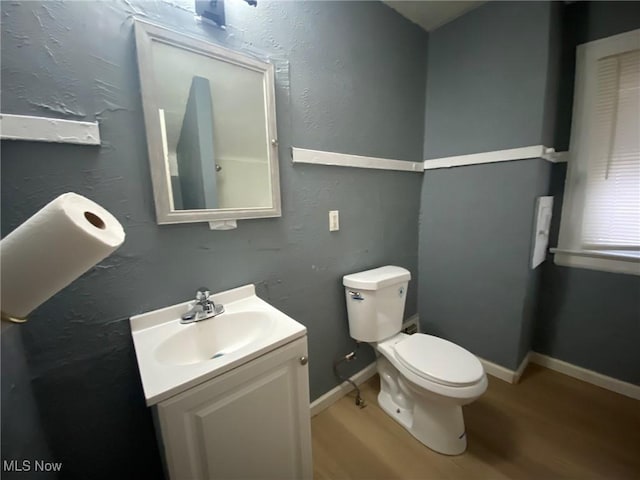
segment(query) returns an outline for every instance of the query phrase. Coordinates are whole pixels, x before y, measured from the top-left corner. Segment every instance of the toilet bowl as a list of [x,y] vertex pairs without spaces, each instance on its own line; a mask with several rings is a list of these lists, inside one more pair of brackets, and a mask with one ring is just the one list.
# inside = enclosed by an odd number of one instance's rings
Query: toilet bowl
[[462,406],[473,401],[485,392],[487,385],[487,378],[481,363],[474,355],[456,344],[434,336],[418,333],[411,335],[401,333],[402,320],[410,272],[400,267],[386,266],[343,277],[349,320],[350,334],[355,340],[368,342],[376,349],[377,367],[381,385],[378,402],[382,409],[426,446],[437,452],[450,455],[462,454],[466,449],[467,441],[462,410]]
[[[466,450],[467,442],[462,410],[462,406],[476,400],[487,389],[487,379],[481,364],[475,356],[455,344],[433,336],[421,334],[408,335],[401,333],[378,344],[376,348],[378,353],[377,368],[381,381],[381,390],[378,396],[378,401],[382,409],[396,420],[423,444],[440,453],[454,455],[462,453]],[[434,351],[418,350],[422,346],[435,349]],[[418,359],[425,352],[432,353],[426,358]],[[412,355],[408,360],[406,355]]]

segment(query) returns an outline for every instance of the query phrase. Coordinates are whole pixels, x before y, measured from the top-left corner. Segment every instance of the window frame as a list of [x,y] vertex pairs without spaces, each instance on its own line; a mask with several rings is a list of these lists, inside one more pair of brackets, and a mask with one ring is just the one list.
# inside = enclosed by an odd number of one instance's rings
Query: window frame
[[564,197],[561,216],[558,247],[550,250],[554,255],[554,263],[558,265],[620,273],[640,275],[640,253],[636,251],[631,252],[608,250],[590,250],[582,248],[582,224],[586,191],[584,187],[588,165],[586,151],[589,147],[591,116],[594,114],[597,88],[597,63],[601,58],[640,48],[640,29],[630,31],[577,46],[575,78],[575,87],[568,167],[564,190]]

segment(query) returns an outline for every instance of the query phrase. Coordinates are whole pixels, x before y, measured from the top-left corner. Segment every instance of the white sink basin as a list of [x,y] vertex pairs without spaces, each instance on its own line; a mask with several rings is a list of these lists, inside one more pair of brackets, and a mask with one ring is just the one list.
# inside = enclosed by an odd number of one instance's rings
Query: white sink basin
[[161,363],[171,365],[188,365],[203,362],[221,357],[246,347],[265,335],[273,326],[274,321],[268,314],[258,311],[248,311],[240,313],[226,313],[200,322],[184,325],[181,329],[159,345],[155,350],[156,359]]
[[213,295],[213,300],[224,305],[226,312],[210,319],[185,325],[180,323],[180,316],[191,308],[193,302],[187,302],[131,317],[130,321],[135,349],[147,405],[150,406],[205,381],[215,377],[289,342],[306,335],[306,328],[256,296],[254,285],[248,285]]

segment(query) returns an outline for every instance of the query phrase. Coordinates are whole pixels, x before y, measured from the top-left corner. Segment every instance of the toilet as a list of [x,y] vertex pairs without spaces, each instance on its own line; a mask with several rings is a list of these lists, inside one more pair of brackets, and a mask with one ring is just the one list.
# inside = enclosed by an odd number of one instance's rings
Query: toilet
[[482,364],[473,354],[456,344],[434,336],[418,333],[410,335],[401,332],[407,287],[412,274],[407,270],[396,266],[384,266],[379,268],[343,276],[345,289],[350,335],[357,341],[370,343],[376,351],[378,372],[381,386],[378,401],[381,408],[426,446],[439,453],[456,456],[466,451],[467,441],[462,410],[462,406],[472,402],[486,391],[487,379]]

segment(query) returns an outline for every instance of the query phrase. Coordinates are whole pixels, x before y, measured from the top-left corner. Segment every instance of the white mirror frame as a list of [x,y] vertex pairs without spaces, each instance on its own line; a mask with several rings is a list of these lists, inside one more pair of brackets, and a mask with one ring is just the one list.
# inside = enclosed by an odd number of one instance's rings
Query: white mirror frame
[[[155,203],[157,224],[208,222],[281,216],[281,205],[278,160],[278,149],[275,98],[274,65],[267,63],[194,37],[188,36],[135,18],[135,37],[149,160]],[[263,74],[267,123],[268,157],[270,175],[272,206],[268,208],[239,208],[180,210],[172,210],[171,190],[169,170],[164,158],[161,122],[158,113],[159,106],[156,100],[152,60],[152,44],[154,40],[174,47],[253,70]]]

